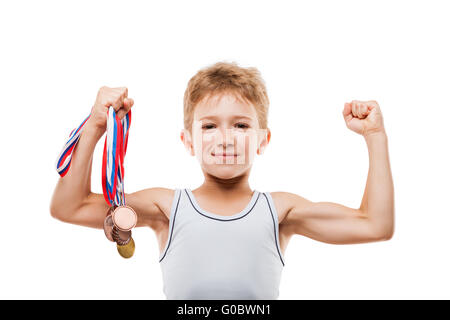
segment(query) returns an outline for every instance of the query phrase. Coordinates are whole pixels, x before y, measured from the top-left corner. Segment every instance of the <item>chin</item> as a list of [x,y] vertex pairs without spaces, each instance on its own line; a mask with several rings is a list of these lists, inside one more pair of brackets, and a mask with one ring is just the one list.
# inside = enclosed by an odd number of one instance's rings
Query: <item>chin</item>
[[[219,165],[218,164],[219,168],[215,168],[211,170],[207,170],[208,174],[209,174],[218,178],[223,179],[231,179],[241,175],[241,174],[246,171],[241,168],[238,169],[236,165]],[[219,167],[222,166],[224,167]]]

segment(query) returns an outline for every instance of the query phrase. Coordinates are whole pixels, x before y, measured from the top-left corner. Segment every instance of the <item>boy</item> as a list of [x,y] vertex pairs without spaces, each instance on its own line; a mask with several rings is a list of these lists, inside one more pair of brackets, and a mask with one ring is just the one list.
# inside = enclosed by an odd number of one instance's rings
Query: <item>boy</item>
[[[201,70],[189,81],[184,98],[184,128],[181,133],[181,139],[189,153],[198,158],[204,175],[204,183],[195,190],[185,189],[149,188],[126,195],[126,203],[134,209],[138,216],[137,227],[149,227],[156,233],[160,249],[160,262],[164,283],[164,292],[168,299],[276,299],[287,245],[292,235],[297,234],[327,243],[346,244],[387,240],[392,237],[394,228],[394,194],[388,154],[387,138],[380,109],[376,101],[354,101],[345,104],[343,114],[347,127],[364,137],[368,146],[370,166],[365,190],[360,208],[356,209],[329,202],[312,202],[298,195],[286,192],[262,192],[251,190],[248,181],[254,154],[261,155],[269,142],[271,134],[267,126],[267,118],[269,102],[263,79],[257,69],[240,67],[234,63],[220,62]],[[93,152],[96,144],[105,131],[107,108],[112,105],[121,120],[132,107],[135,101],[128,97],[127,89],[102,87],[72,157],[72,165],[67,175],[59,180],[52,199],[51,212],[53,217],[65,222],[101,229],[108,207],[102,195],[90,192],[90,178]]]

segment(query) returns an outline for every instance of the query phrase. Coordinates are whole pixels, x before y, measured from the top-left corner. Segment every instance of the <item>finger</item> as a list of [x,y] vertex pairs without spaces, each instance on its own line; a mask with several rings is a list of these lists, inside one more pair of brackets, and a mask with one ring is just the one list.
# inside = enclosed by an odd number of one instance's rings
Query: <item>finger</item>
[[349,114],[351,115],[352,108],[351,110],[351,104],[346,102],[345,104],[344,102],[344,107],[343,112],[342,112],[344,117],[348,116]]
[[127,87],[117,87],[119,88],[115,88],[115,92],[119,94],[120,95],[122,99],[124,99],[128,97],[128,91]]
[[124,98],[124,97],[120,95],[120,96],[117,97],[114,102],[114,109],[116,112],[117,113],[123,106],[124,100],[123,102]]
[[121,109],[117,112],[117,117],[118,115],[119,120],[122,120],[126,114],[126,112],[123,108]]
[[356,103],[354,99],[352,102],[352,113],[354,117],[357,117],[356,107]]
[[124,116],[128,113],[131,108],[131,105],[127,99],[127,97],[124,101],[123,107],[118,111],[124,114],[122,115]]
[[130,110],[134,103],[134,100],[130,98],[125,98],[124,101],[123,106],[120,110],[119,108],[118,115],[119,119],[122,120]]
[[377,101],[373,100],[370,100],[366,103],[369,105],[376,106],[374,107],[379,107],[379,105]]
[[352,108],[350,103],[345,103],[344,105],[343,116],[346,122],[350,121],[353,118],[352,113]]
[[[106,105],[107,107],[112,106],[114,109],[116,113],[117,113],[120,108],[122,107],[123,103],[123,98],[122,100],[118,91],[114,91],[116,92],[110,94],[107,98],[107,103]],[[112,89],[115,90],[117,89]]]
[[125,96],[123,97],[128,97],[128,91],[127,87],[117,87],[112,89],[114,90],[114,91],[119,94]]
[[124,101],[124,107],[126,110],[128,112],[134,104],[134,100],[130,98],[125,98]]
[[123,103],[123,107],[121,107],[127,111],[129,110],[130,106],[130,100],[128,98],[124,98]]
[[358,101],[357,105],[357,109],[356,107],[358,117],[359,119],[363,118],[361,110],[362,108],[361,102],[360,104]]
[[368,114],[368,108],[366,104],[365,103],[362,107],[361,112],[364,117]]
[[110,100],[106,100],[108,101],[104,104],[107,109],[112,106],[114,109],[114,101],[112,99],[108,99]]

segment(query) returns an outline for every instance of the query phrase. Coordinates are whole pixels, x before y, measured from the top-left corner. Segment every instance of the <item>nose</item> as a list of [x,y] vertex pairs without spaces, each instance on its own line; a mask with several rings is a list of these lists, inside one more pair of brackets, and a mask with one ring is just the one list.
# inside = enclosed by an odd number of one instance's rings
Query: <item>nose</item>
[[235,144],[235,138],[233,134],[233,130],[227,129],[223,129],[219,131],[219,136],[216,136],[217,142],[217,147],[222,149],[224,150],[227,148],[233,148]]

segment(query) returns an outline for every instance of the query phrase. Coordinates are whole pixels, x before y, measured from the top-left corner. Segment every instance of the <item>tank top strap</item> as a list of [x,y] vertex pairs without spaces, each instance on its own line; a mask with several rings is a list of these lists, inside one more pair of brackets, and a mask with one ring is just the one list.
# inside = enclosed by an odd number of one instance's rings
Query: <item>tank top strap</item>
[[279,224],[278,213],[275,206],[273,199],[270,192],[263,192],[264,197],[266,201],[271,216],[273,220],[274,233],[277,250],[281,261],[284,267],[285,263],[285,260],[283,254],[281,253],[281,249],[279,237]]
[[181,200],[182,193],[182,189],[178,188],[176,189],[175,190],[174,195],[171,206],[169,220],[169,232],[165,247],[161,254],[160,253],[159,262],[163,260],[170,245],[171,240],[173,235],[173,231],[176,218],[180,204]]

